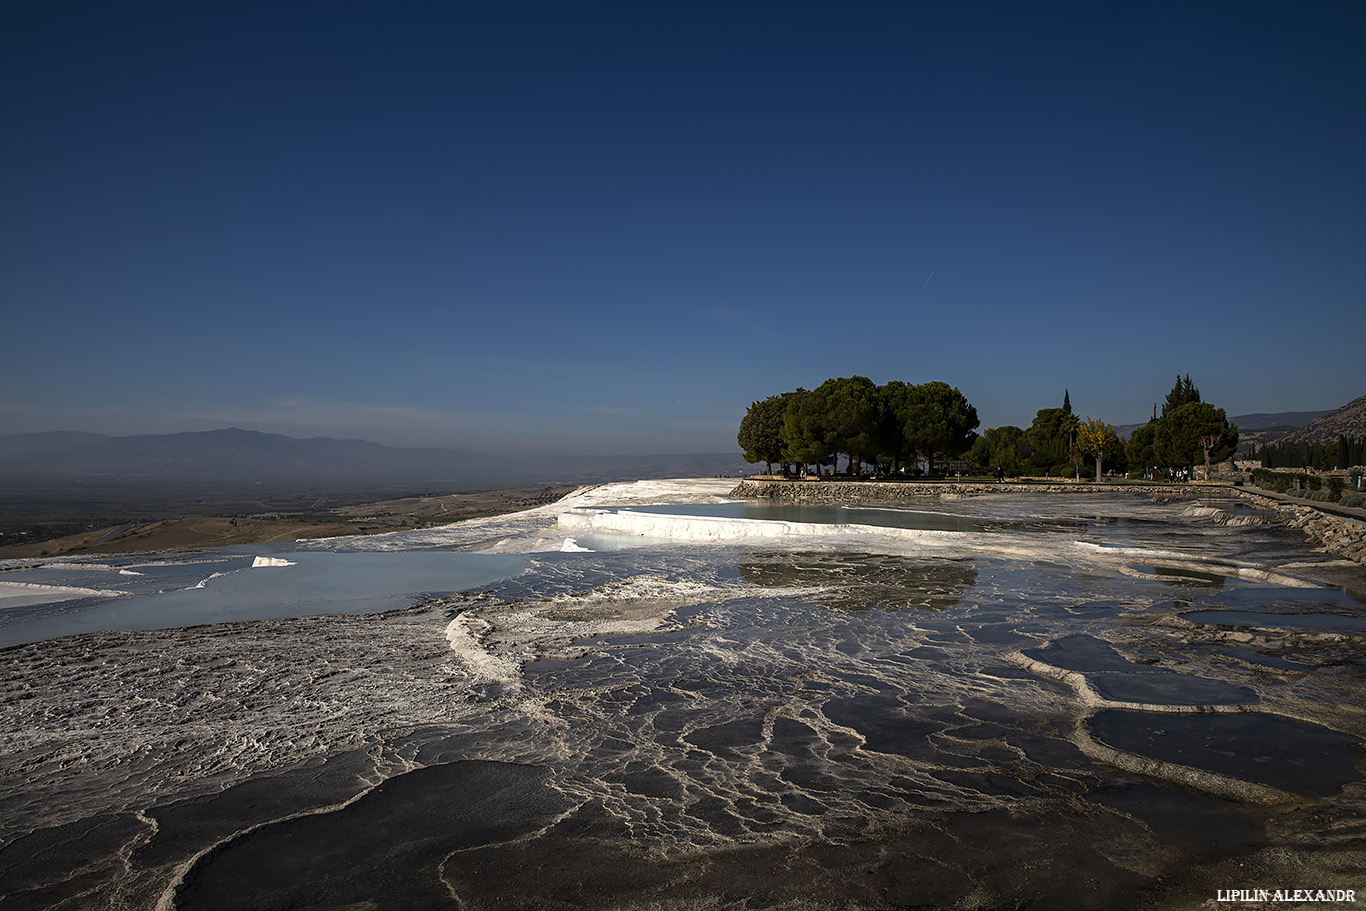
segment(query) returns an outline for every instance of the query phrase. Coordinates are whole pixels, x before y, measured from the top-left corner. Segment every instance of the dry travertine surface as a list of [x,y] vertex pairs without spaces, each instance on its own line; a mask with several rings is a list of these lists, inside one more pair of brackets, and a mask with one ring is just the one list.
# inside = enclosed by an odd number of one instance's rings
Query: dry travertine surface
[[196,516],[116,526],[31,544],[0,547],[0,558],[23,558],[85,554],[138,552],[292,541],[306,539],[392,532],[400,529],[516,512],[553,503],[578,488],[571,485],[546,486],[405,498],[337,508],[309,515],[270,513],[246,516]]

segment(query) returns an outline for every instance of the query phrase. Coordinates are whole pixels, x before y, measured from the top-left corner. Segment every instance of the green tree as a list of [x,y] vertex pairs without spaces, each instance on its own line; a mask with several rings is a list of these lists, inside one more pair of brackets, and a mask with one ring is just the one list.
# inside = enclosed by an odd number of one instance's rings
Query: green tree
[[959,390],[941,381],[934,381],[919,385],[906,387],[906,394],[893,413],[895,426],[904,440],[907,448],[924,453],[931,473],[937,456],[942,459],[963,453],[971,446],[975,437],[974,430],[980,423],[975,407],[970,404]]
[[1207,403],[1192,401],[1179,406],[1167,414],[1161,421],[1165,428],[1170,448],[1166,454],[1170,464],[1191,468],[1203,456],[1207,479],[1213,462],[1221,461],[1233,453],[1238,441],[1237,425],[1230,425],[1223,409],[1218,409]]
[[1029,429],[1023,432],[1030,451],[1026,465],[1036,473],[1051,469],[1069,460],[1077,421],[1075,415],[1063,408],[1045,408],[1038,411]]
[[1154,420],[1143,426],[1136,428],[1131,434],[1125,449],[1125,454],[1131,470],[1136,470],[1140,468],[1146,473],[1159,464],[1156,454],[1155,440],[1158,422]]
[[1096,481],[1100,482],[1102,478],[1103,460],[1120,450],[1121,443],[1113,427],[1101,421],[1088,417],[1078,425],[1076,433],[1077,448],[1083,454],[1094,457],[1096,461]]
[[818,392],[799,389],[789,397],[784,412],[782,436],[783,460],[801,465],[815,465],[818,470],[821,465],[832,463],[835,451],[831,442],[833,435],[830,429],[824,395]]
[[1184,377],[1178,376],[1174,387],[1167,395],[1162,410],[1162,416],[1166,417],[1170,412],[1186,404],[1202,402],[1199,391],[1191,381],[1189,374]]
[[836,453],[844,453],[848,458],[848,473],[853,475],[866,457],[876,457],[879,447],[881,404],[877,386],[868,378],[861,376],[826,380],[816,391],[822,398],[827,411],[826,426],[829,444]]
[[988,429],[975,440],[969,454],[970,463],[977,469],[991,471],[999,468],[1007,475],[1014,476],[1019,473],[1028,450],[1028,446],[1024,439],[1024,432],[1021,428],[1009,425]]
[[749,463],[765,462],[767,473],[772,473],[773,462],[780,462],[783,457],[783,442],[782,438],[783,420],[789,398],[797,393],[788,393],[772,396],[751,404],[741,422],[736,440],[744,451],[744,457]]
[[913,460],[915,453],[906,440],[899,416],[909,410],[913,386],[899,380],[891,380],[878,388],[880,403],[880,424],[878,461],[888,465],[894,473],[906,462]]

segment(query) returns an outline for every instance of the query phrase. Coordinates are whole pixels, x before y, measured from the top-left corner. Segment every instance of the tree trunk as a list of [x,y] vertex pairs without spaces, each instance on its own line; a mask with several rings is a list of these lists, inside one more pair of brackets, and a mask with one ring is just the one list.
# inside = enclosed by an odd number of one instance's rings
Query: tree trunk
[[1096,482],[1099,483],[1102,481],[1102,456],[1098,454],[1096,457]]

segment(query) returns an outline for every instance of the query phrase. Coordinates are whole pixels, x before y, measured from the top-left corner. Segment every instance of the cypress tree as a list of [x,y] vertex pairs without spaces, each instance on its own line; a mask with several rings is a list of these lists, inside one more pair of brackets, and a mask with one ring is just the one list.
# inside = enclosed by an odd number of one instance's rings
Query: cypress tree
[[1183,379],[1179,374],[1172,389],[1167,395],[1162,411],[1162,417],[1166,417],[1168,413],[1185,404],[1201,402],[1200,394],[1187,373]]

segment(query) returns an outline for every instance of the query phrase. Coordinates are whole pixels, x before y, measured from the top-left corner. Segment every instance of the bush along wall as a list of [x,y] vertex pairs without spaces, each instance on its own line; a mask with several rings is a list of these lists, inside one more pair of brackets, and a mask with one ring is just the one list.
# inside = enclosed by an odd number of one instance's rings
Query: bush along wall
[[1280,472],[1262,468],[1252,470],[1252,483],[1260,488],[1320,502],[1335,503],[1345,506],[1360,507],[1364,498],[1355,489],[1355,476],[1348,478],[1333,476],[1327,478],[1296,472]]

